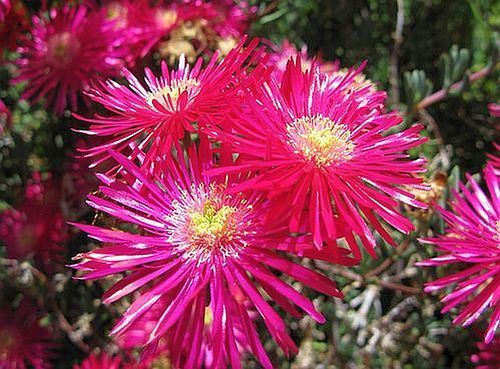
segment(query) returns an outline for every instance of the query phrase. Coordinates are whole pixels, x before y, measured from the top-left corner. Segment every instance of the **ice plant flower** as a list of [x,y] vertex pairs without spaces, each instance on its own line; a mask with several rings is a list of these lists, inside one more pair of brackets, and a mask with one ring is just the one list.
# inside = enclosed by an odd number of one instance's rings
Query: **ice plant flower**
[[489,324],[485,334],[485,343],[492,342],[500,322],[500,200],[499,173],[489,163],[484,170],[484,180],[489,193],[489,198],[472,177],[468,176],[469,188],[461,183],[459,188],[461,193],[454,191],[450,211],[437,207],[448,228],[445,234],[437,237],[421,239],[422,243],[434,245],[441,255],[419,263],[420,266],[459,266],[461,270],[426,284],[425,291],[430,292],[438,291],[449,287],[453,287],[453,292],[445,295],[441,300],[444,304],[443,314],[461,305],[460,312],[453,322],[467,326],[490,310]]
[[116,19],[126,24],[124,28],[128,33],[127,42],[130,46],[133,54],[136,57],[142,58],[151,51],[153,47],[157,46],[158,42],[169,35],[171,30],[178,24],[178,15],[177,8],[174,3],[166,7],[157,6],[151,7],[148,0],[142,0],[138,1],[122,1],[119,6],[116,1],[109,2],[106,6],[110,15],[119,11],[121,16]]
[[5,15],[9,12],[11,8],[11,4],[10,0],[0,0],[0,22],[3,22],[5,19]]
[[389,243],[394,245],[394,241],[382,225],[379,218],[405,234],[413,230],[413,224],[398,211],[399,200],[414,206],[424,206],[408,191],[408,187],[419,187],[423,180],[415,175],[424,171],[422,159],[410,160],[405,151],[417,146],[425,140],[418,134],[422,127],[417,125],[397,133],[387,133],[403,120],[395,111],[384,115],[380,111],[380,95],[376,100],[371,93],[365,100],[361,90],[346,94],[343,89],[360,72],[351,70],[336,88],[331,88],[329,77],[319,71],[314,63],[310,69],[303,70],[300,58],[289,61],[280,85],[272,78],[269,83],[257,86],[253,96],[249,97],[240,114],[233,114],[227,129],[207,129],[208,133],[232,147],[239,156],[238,166],[215,168],[211,174],[224,174],[236,172],[257,172],[256,176],[234,186],[234,192],[249,188],[266,191],[275,204],[273,213],[278,217],[288,217],[290,233],[301,233],[305,228],[313,234],[315,245],[320,249],[325,241],[344,238],[356,257],[362,257],[354,236],[359,237],[369,253],[375,256],[374,248],[376,243],[369,224]]
[[[95,165],[109,157],[108,152],[109,147],[121,152],[127,152],[133,143],[141,149],[147,151],[147,162],[156,155],[168,152],[173,143],[185,137],[186,133],[196,132],[198,125],[202,125],[206,119],[221,119],[235,102],[241,84],[237,83],[246,77],[246,67],[244,63],[257,55],[254,52],[259,40],[255,39],[244,48],[244,42],[240,43],[221,62],[215,54],[206,67],[202,67],[203,61],[200,57],[192,69],[182,56],[177,70],[170,70],[164,61],[161,65],[161,76],[157,78],[149,68],[145,70],[145,87],[129,70],[123,70],[130,86],[123,85],[111,80],[90,91],[89,95],[93,100],[103,105],[111,114],[104,116],[98,115],[93,118],[78,117],[91,123],[90,129],[81,132],[105,138],[105,143],[94,147],[86,151],[86,156],[95,158]],[[253,79],[258,74],[259,68],[252,70]]]
[[[270,55],[267,65],[273,69],[273,73],[279,81],[286,69],[288,61],[292,58],[301,57],[301,65],[304,70],[309,69],[313,63],[313,59],[308,57],[307,45],[303,45],[299,50],[291,43],[287,40],[284,40],[281,45],[277,46],[275,45],[271,45],[272,52],[271,50]],[[321,71],[327,73],[331,73],[339,70],[339,61],[332,62],[324,61],[319,57],[315,57],[314,62],[318,64]]]
[[488,108],[491,115],[491,116],[496,117],[500,117],[500,104],[493,103],[489,103],[491,104],[488,104]]
[[215,50],[219,50],[221,56],[225,56],[230,49],[238,44],[248,30],[251,18],[257,12],[257,7],[249,5],[246,1],[221,0],[209,1],[187,0],[176,4],[177,23],[164,42],[160,43],[158,48],[161,55],[168,59],[172,64],[182,53],[190,61],[202,53],[210,55]]
[[100,13],[88,13],[86,6],[64,7],[50,9],[48,18],[42,15],[33,17],[33,27],[30,38],[25,38],[18,50],[22,56],[16,62],[19,68],[18,75],[13,81],[15,83],[26,82],[27,86],[23,95],[24,99],[37,100],[45,96],[47,104],[52,104],[55,111],[60,115],[69,103],[72,110],[77,110],[77,98],[80,92],[86,89],[92,79],[101,78],[117,75],[122,64],[122,58],[125,54],[123,50],[116,48],[119,38],[119,32],[113,28],[113,22],[105,20]]
[[144,57],[161,36],[167,34],[169,29],[175,25],[175,15],[169,25],[166,20],[161,21],[156,15],[162,9],[158,7],[152,8],[149,0],[107,0],[100,2],[93,0],[88,0],[83,3],[88,6],[93,12],[100,12],[105,20],[113,22],[113,29],[119,32],[121,36],[116,46],[127,52],[125,59],[129,66],[133,66],[138,58]]
[[[157,318],[145,341],[148,350],[152,350],[163,337],[174,342],[169,354],[174,367],[186,369],[200,368],[205,356],[204,324],[210,324],[212,368],[220,368],[229,365],[233,368],[241,368],[240,349],[251,351],[264,368],[274,367],[261,344],[249,309],[255,310],[274,339],[287,354],[296,352],[297,348],[287,333],[285,324],[264,295],[295,317],[302,316],[296,306],[320,322],[324,322],[324,317],[318,313],[312,303],[274,273],[278,271],[303,284],[327,295],[341,296],[340,292],[329,279],[289,260],[277,253],[276,249],[285,244],[296,242],[296,238],[290,238],[282,224],[266,224],[267,202],[256,193],[227,193],[230,177],[221,181],[204,175],[203,170],[211,167],[212,152],[202,142],[199,156],[193,146],[189,149],[187,164],[178,144],[176,159],[159,155],[154,165],[140,168],[123,156],[113,153],[114,158],[124,169],[126,181],[99,175],[104,184],[99,188],[104,197],[88,196],[89,205],[112,216],[118,221],[136,225],[138,233],[81,224],[76,225],[97,240],[104,242],[106,246],[79,256],[80,262],[73,267],[83,273],[82,278],[95,279],[123,272],[130,273],[105,292],[104,303],[111,303],[139,289],[140,293],[111,332],[116,335],[126,334],[150,310]],[[220,153],[222,161],[231,160],[231,153]],[[242,333],[245,337],[244,341],[236,339]],[[160,306],[160,314],[153,312]]]
[[475,369],[497,369],[500,365],[500,338],[495,338],[490,344],[486,344],[482,342],[475,344],[478,352],[472,355],[471,358],[472,363],[475,365]]
[[132,369],[132,367],[127,366],[123,364],[122,359],[118,356],[113,356],[115,357],[110,356],[106,353],[102,353],[99,355],[91,354],[79,365],[75,364],[72,369],[125,369],[126,367]]
[[0,309],[0,368],[5,369],[25,369],[29,368],[40,369],[47,369],[52,368],[49,360],[53,355],[52,351],[55,346],[51,341],[51,334],[49,330],[40,326],[37,318],[36,309],[24,300],[15,312],[7,308]]
[[62,242],[67,238],[67,231],[60,205],[60,187],[54,178],[42,182],[39,175],[35,173],[34,177],[26,187],[24,201],[15,208],[9,208],[0,213],[0,240],[5,244],[8,258],[21,260],[32,256],[38,265],[46,267],[50,270],[53,261],[61,261],[63,256]]

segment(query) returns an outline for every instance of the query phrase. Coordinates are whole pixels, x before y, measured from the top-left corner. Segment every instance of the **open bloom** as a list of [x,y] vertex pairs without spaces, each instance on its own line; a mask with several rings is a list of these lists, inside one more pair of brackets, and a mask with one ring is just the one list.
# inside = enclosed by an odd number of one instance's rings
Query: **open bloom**
[[421,242],[435,245],[442,255],[420,263],[421,266],[436,266],[457,265],[461,270],[431,282],[426,285],[425,291],[431,292],[453,287],[453,292],[445,295],[441,300],[445,305],[442,312],[447,312],[462,304],[461,311],[453,322],[466,326],[471,324],[487,311],[492,311],[485,337],[487,343],[492,341],[500,322],[500,193],[498,173],[490,163],[484,170],[484,180],[491,196],[486,195],[472,177],[468,176],[470,188],[460,183],[461,194],[453,192],[454,199],[451,203],[451,211],[437,207],[448,227],[444,235],[432,238],[422,239]]
[[[86,156],[96,157],[96,164],[109,157],[108,152],[109,148],[126,153],[134,143],[141,150],[147,151],[146,163],[159,154],[169,152],[172,143],[182,139],[186,134],[197,130],[197,126],[203,124],[208,115],[211,119],[220,120],[234,103],[241,84],[234,84],[245,78],[244,62],[248,61],[258,43],[256,38],[244,49],[243,42],[230,52],[221,62],[217,62],[217,54],[212,58],[206,67],[202,67],[203,61],[200,57],[192,70],[182,57],[177,70],[169,70],[166,63],[162,61],[160,77],[155,77],[151,70],[145,69],[145,80],[147,87],[143,86],[131,72],[123,70],[130,86],[125,86],[110,80],[91,91],[89,95],[92,99],[101,104],[111,113],[107,116],[98,115],[91,119],[79,118],[92,123],[89,129],[81,132],[106,138],[105,144],[98,145],[86,151]],[[252,74],[254,78],[260,68],[255,68]]]
[[[204,348],[209,344],[212,357],[210,368],[241,368],[240,350],[250,351],[266,369],[273,367],[259,339],[255,324],[249,310],[256,311],[272,336],[287,354],[296,352],[297,348],[287,333],[285,324],[264,295],[295,317],[301,316],[298,307],[321,323],[324,319],[311,302],[272,272],[277,271],[322,293],[337,296],[342,295],[329,279],[283,257],[275,251],[299,240],[291,237],[280,223],[266,224],[267,202],[256,193],[227,193],[231,178],[220,181],[204,175],[203,170],[211,167],[212,153],[202,141],[199,156],[193,147],[189,150],[187,164],[178,144],[176,161],[166,155],[158,157],[152,166],[138,168],[129,159],[113,153],[114,158],[123,167],[125,180],[117,180],[104,175],[98,175],[104,184],[99,188],[104,197],[89,196],[89,205],[112,216],[117,220],[135,225],[138,232],[129,232],[81,224],[76,225],[92,237],[105,243],[105,247],[79,255],[80,262],[73,267],[83,272],[84,279],[95,279],[123,272],[129,273],[105,293],[104,302],[110,303],[139,290],[140,294],[113,329],[112,334],[121,335],[134,328],[136,323],[149,312],[156,318],[146,329],[147,337],[138,336],[137,341],[146,345],[150,352],[164,336],[169,342],[171,363],[177,368],[190,369],[201,368],[206,359]],[[206,342],[204,324],[208,325],[212,340]],[[232,156],[222,151],[220,160],[227,162]]]
[[474,364],[476,369],[497,369],[500,365],[500,338],[497,338],[489,344],[481,343],[475,344],[478,352],[472,355],[471,360]]
[[62,260],[63,254],[62,242],[67,238],[67,231],[60,205],[60,186],[54,178],[42,182],[39,174],[34,174],[33,178],[27,186],[24,201],[15,208],[9,208],[0,213],[0,239],[5,244],[8,258],[21,259],[32,257],[38,265],[50,268],[51,263]]
[[15,312],[8,309],[0,309],[0,368],[5,369],[25,369],[29,368],[40,369],[47,369],[51,368],[50,359],[53,355],[51,351],[55,345],[50,341],[51,337],[50,331],[46,328],[41,327],[37,319],[36,309],[24,300]]
[[414,225],[397,210],[400,201],[416,206],[425,206],[414,199],[408,188],[419,187],[423,180],[414,174],[424,172],[422,159],[410,160],[405,151],[425,141],[419,134],[422,127],[417,125],[397,133],[387,133],[403,120],[397,113],[381,114],[380,107],[381,95],[368,94],[364,99],[363,90],[351,90],[348,94],[344,89],[359,72],[352,70],[333,88],[330,78],[320,72],[314,63],[309,71],[301,68],[301,61],[298,57],[295,62],[290,59],[280,85],[273,79],[257,88],[253,95],[247,99],[239,114],[235,113],[224,128],[213,128],[207,132],[233,148],[239,156],[238,165],[213,169],[212,174],[225,174],[235,172],[256,172],[256,176],[234,186],[234,192],[249,188],[266,191],[274,203],[274,212],[277,217],[289,217],[289,232],[300,233],[305,230],[312,232],[316,246],[320,249],[325,241],[344,238],[356,257],[362,257],[354,236],[359,237],[369,253],[375,256],[375,240],[369,224],[390,244],[395,243],[382,225],[380,219],[404,233],[410,232]]
[[48,104],[53,104],[54,110],[61,114],[69,102],[74,111],[77,107],[77,98],[79,93],[87,88],[91,80],[98,77],[105,78],[110,76],[117,75],[122,64],[123,51],[116,48],[119,32],[113,28],[114,23],[104,19],[100,13],[94,13],[88,14],[87,8],[83,6],[70,7],[65,6],[61,8],[50,9],[48,18],[42,15],[33,17],[33,26],[30,38],[24,38],[19,49],[21,56],[16,62],[19,68],[18,76],[14,79],[14,83],[26,82],[27,86],[22,98],[36,100],[45,97]]

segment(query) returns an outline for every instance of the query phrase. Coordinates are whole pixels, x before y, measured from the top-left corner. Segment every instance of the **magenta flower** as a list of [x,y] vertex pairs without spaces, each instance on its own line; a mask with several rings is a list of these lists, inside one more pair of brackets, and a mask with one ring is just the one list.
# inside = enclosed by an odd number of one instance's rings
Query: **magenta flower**
[[292,43],[285,39],[280,46],[271,45],[272,51],[266,65],[272,68],[274,74],[279,81],[281,79],[285,71],[289,60],[298,56],[300,56],[302,69],[305,70],[310,69],[313,63],[314,62],[318,64],[321,71],[327,73],[335,72],[339,70],[339,61],[331,62],[324,61],[319,57],[309,58],[307,50],[307,45],[303,45],[299,51]]
[[[258,43],[256,38],[243,50],[243,42],[230,52],[223,61],[217,63],[217,55],[214,55],[206,67],[202,67],[203,60],[200,58],[192,69],[182,56],[177,70],[170,70],[164,61],[161,67],[162,77],[155,77],[151,70],[145,69],[146,89],[129,70],[123,70],[130,86],[124,86],[110,80],[90,92],[89,96],[95,101],[103,105],[111,114],[107,116],[98,115],[91,119],[79,117],[81,119],[92,123],[89,130],[81,132],[106,138],[105,144],[98,145],[86,151],[86,156],[95,157],[97,164],[109,157],[107,149],[111,148],[122,153],[129,151],[132,146],[136,145],[141,149],[147,150],[147,162],[158,154],[169,152],[172,143],[182,139],[187,133],[196,132],[197,126],[202,124],[207,118],[219,120],[228,112],[230,106],[235,103],[239,89],[234,86],[234,82],[245,77],[245,70],[243,63],[249,59]],[[252,73],[254,79],[260,68],[255,68]]]
[[53,178],[42,182],[38,173],[34,173],[34,177],[26,187],[24,201],[15,208],[9,208],[0,213],[0,240],[5,244],[8,258],[22,260],[28,257],[33,257],[37,264],[51,271],[53,261],[62,261],[63,255],[62,243],[67,237],[67,229],[60,205],[61,197],[61,187]]
[[442,254],[434,258],[419,263],[420,266],[440,266],[457,265],[461,270],[428,283],[425,288],[425,292],[433,292],[450,287],[454,290],[442,298],[444,305],[443,314],[462,304],[461,313],[454,319],[454,323],[468,326],[489,310],[491,314],[485,336],[485,343],[491,343],[500,322],[500,193],[498,172],[489,164],[484,171],[484,179],[490,194],[489,198],[470,175],[468,178],[470,188],[460,183],[461,194],[454,191],[450,211],[437,207],[448,228],[444,235],[432,238],[421,239],[421,242],[434,245]]
[[0,21],[2,22],[5,20],[6,16],[6,14],[10,11],[11,7],[11,5],[10,0],[0,0]]
[[216,128],[208,132],[232,147],[239,156],[239,165],[214,169],[211,174],[225,174],[235,172],[257,172],[256,176],[235,185],[234,192],[250,188],[266,191],[274,203],[273,214],[289,218],[289,229],[291,233],[312,232],[315,244],[319,249],[325,241],[334,241],[343,236],[356,258],[362,257],[355,238],[359,238],[369,253],[374,256],[376,243],[369,224],[389,243],[394,245],[394,241],[381,224],[380,219],[404,233],[408,233],[414,228],[411,222],[398,212],[399,201],[423,207],[409,190],[420,186],[422,180],[415,175],[424,171],[422,159],[410,160],[405,151],[420,144],[425,140],[418,134],[422,127],[418,125],[397,133],[387,133],[403,120],[397,113],[381,114],[380,107],[384,94],[364,94],[364,90],[353,90],[348,93],[344,89],[359,72],[351,70],[336,87],[332,89],[330,77],[319,72],[316,64],[309,70],[302,71],[301,59],[297,58],[296,62],[290,61],[279,85],[274,79],[257,88],[241,110],[227,125],[230,129]]
[[0,368],[5,369],[25,369],[29,368],[40,369],[46,369],[53,368],[49,361],[53,355],[52,351],[55,347],[54,343],[50,341],[51,337],[50,331],[46,328],[41,327],[38,322],[36,309],[24,300],[23,300],[15,312],[8,309],[0,309]]
[[90,354],[80,365],[75,364],[72,369],[111,369],[140,368],[136,366],[135,367],[129,366],[123,364],[121,359],[119,356],[111,357],[106,353],[102,353],[99,355]]
[[135,58],[142,58],[151,51],[151,49],[157,45],[160,40],[168,36],[170,32],[178,23],[178,15],[177,8],[173,3],[167,7],[156,6],[150,7],[150,1],[144,0],[125,0],[120,2],[116,1],[109,1],[105,6],[108,16],[115,19],[119,28],[125,30],[127,34],[126,38],[126,42],[131,51],[131,56],[129,63]]
[[500,104],[493,103],[489,103],[491,104],[488,104],[488,108],[491,115],[491,116],[496,117],[500,117]]
[[27,86],[22,98],[36,101],[45,96],[47,104],[52,104],[56,113],[61,114],[69,103],[73,111],[77,109],[77,97],[80,91],[87,89],[91,80],[98,77],[103,78],[110,76],[117,75],[122,64],[122,58],[126,53],[122,50],[117,50],[119,32],[113,29],[114,23],[110,21],[105,21],[100,13],[93,13],[89,14],[85,6],[65,7],[50,9],[48,18],[42,15],[33,17],[33,26],[31,38],[24,38],[19,49],[21,56],[16,63],[19,67],[18,76],[14,79],[14,83],[26,82]]
[[476,369],[497,369],[500,365],[500,339],[496,337],[490,344],[480,343],[476,344],[478,351],[477,353],[471,356],[471,360],[474,364]]
[[495,154],[487,154],[487,155],[490,160],[490,161],[495,169],[500,170],[500,155],[499,157],[500,149],[500,144],[498,144],[495,142],[493,143],[495,150]]
[[[206,359],[205,323],[210,326],[212,362],[213,369],[229,365],[233,368],[241,368],[239,350],[252,352],[265,369],[273,367],[261,343],[249,309],[255,310],[274,339],[287,354],[296,352],[297,348],[287,333],[285,324],[264,296],[263,292],[285,311],[296,317],[302,316],[296,306],[321,323],[324,319],[311,302],[272,272],[278,271],[305,285],[327,295],[342,296],[331,280],[281,256],[275,250],[291,248],[301,239],[289,237],[285,227],[278,223],[266,224],[267,202],[256,193],[230,193],[226,190],[236,178],[218,181],[203,174],[204,169],[210,168],[213,153],[208,150],[208,144],[202,142],[199,156],[192,147],[189,152],[189,163],[174,160],[165,155],[153,162],[156,176],[141,170],[124,157],[113,153],[113,157],[124,169],[127,181],[117,180],[104,175],[98,175],[104,184],[99,188],[104,197],[88,196],[89,205],[112,216],[119,221],[135,225],[137,232],[133,233],[81,224],[76,225],[94,238],[105,243],[105,247],[78,256],[81,261],[73,267],[83,272],[83,279],[96,279],[123,272],[129,273],[104,294],[104,303],[111,303],[136,291],[141,292],[111,332],[116,335],[128,334],[148,311],[157,317],[146,338],[137,338],[137,342],[145,342],[148,351],[154,351],[157,343],[165,337],[170,341],[170,358],[175,368],[198,369]],[[230,153],[221,151],[219,160],[226,162],[231,159]],[[177,144],[177,154],[183,157]]]

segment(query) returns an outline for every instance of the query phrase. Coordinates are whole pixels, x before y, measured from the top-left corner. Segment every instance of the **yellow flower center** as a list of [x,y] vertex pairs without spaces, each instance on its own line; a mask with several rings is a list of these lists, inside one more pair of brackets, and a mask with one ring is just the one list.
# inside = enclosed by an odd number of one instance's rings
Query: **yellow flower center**
[[249,238],[253,237],[256,225],[252,221],[253,206],[245,199],[225,193],[225,186],[220,184],[213,184],[207,185],[201,184],[193,185],[189,191],[183,191],[178,200],[174,201],[172,205],[173,211],[165,219],[170,225],[167,229],[169,241],[185,259],[192,260],[200,264],[216,258],[222,261],[229,257],[238,258],[242,249],[247,248]]
[[196,243],[201,241],[211,247],[222,239],[230,240],[235,231],[235,228],[231,218],[236,210],[235,208],[225,205],[217,209],[215,205],[212,202],[208,201],[200,211],[196,211],[191,214],[190,224],[190,228],[192,232],[192,240]]
[[293,148],[295,152],[303,156],[306,161],[314,163],[317,167],[324,167],[343,162],[351,159],[355,146],[351,139],[351,134],[345,125],[336,123],[330,119],[321,115],[308,116],[297,119],[287,126],[287,136],[289,145]]
[[169,101],[169,97],[175,107],[178,99],[183,92],[187,91],[191,91],[197,88],[200,84],[198,80],[194,79],[182,79],[178,80],[171,80],[170,84],[148,94],[147,100],[150,105],[153,106],[153,99],[160,103],[164,103],[164,101]]
[[166,30],[170,28],[176,23],[177,19],[177,13],[172,10],[158,9],[155,15],[155,20],[159,28]]
[[[349,84],[343,87],[343,93],[348,94],[368,87],[368,91],[372,92],[376,92],[376,88],[371,80],[366,78],[365,74],[356,74],[352,80]],[[337,78],[339,83],[348,73],[348,69],[342,69],[332,73],[332,77]]]
[[122,29],[126,27],[128,23],[128,9],[120,4],[119,2],[113,2],[108,5],[106,11],[106,17],[111,20],[115,20],[114,29]]
[[47,58],[50,63],[54,66],[59,67],[63,67],[69,64],[76,56],[80,49],[80,45],[76,37],[69,32],[63,32],[61,33],[52,35],[48,40],[47,45]]

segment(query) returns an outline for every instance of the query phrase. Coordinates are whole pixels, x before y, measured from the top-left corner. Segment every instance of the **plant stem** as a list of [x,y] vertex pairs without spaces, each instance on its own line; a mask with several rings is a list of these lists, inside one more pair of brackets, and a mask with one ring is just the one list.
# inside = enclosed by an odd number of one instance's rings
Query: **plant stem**
[[[416,110],[419,111],[428,107],[429,106],[434,104],[447,98],[450,93],[451,92],[459,90],[463,87],[464,82],[460,81],[455,83],[447,89],[442,89],[426,97],[416,105]],[[473,73],[469,76],[469,84],[483,78],[490,74],[496,67],[496,63],[492,63],[491,65],[484,68],[477,72]]]

